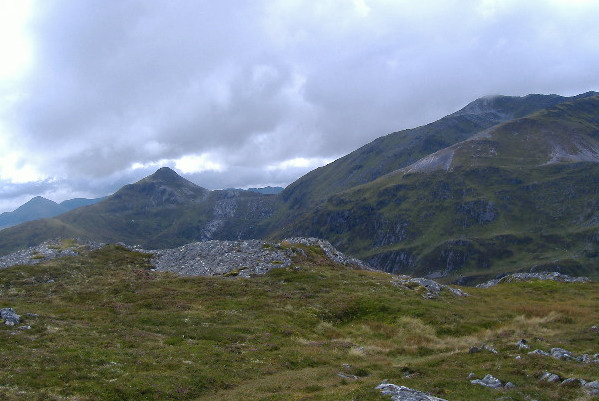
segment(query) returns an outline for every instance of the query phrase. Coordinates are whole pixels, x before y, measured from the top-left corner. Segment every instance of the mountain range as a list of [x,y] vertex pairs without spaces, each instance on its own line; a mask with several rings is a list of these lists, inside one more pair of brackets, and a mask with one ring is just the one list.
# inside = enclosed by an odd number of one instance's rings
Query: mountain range
[[341,158],[302,177],[277,194],[262,194],[254,191],[230,190],[211,191],[194,184],[167,168],[161,168],[151,176],[122,188],[114,194],[94,204],[72,210],[55,217],[23,223],[0,231],[0,252],[5,253],[55,237],[76,237],[107,242],[126,242],[152,248],[168,248],[194,241],[217,239],[284,238],[290,236],[314,236],[328,240],[342,251],[366,261],[376,268],[395,273],[416,274],[469,284],[514,271],[550,270],[599,278],[599,93],[590,92],[578,96],[530,95],[522,97],[496,96],[478,99],[457,112],[425,126],[393,133],[380,138]]
[[77,208],[93,204],[105,198],[88,199],[84,198],[75,198],[58,203],[40,196],[36,196],[27,202],[11,212],[3,212],[0,216],[0,229],[12,226],[33,220],[44,218],[53,217]]

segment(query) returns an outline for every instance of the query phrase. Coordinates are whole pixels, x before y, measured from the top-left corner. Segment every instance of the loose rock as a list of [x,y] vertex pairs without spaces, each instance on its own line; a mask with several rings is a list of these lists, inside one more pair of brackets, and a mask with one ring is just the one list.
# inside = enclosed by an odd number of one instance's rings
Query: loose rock
[[391,401],[447,401],[447,400],[436,397],[420,391],[414,390],[404,386],[400,386],[383,381],[381,384],[376,387],[376,389],[380,390],[383,395],[387,395],[391,396]]
[[486,387],[495,388],[502,388],[503,384],[500,380],[489,374],[487,374],[483,379],[479,379],[471,380],[471,383],[481,385]]
[[545,372],[541,377],[539,380],[540,381],[544,381],[552,383],[556,383],[561,382],[561,377],[556,374],[548,372]]
[[16,313],[13,308],[3,308],[1,309],[0,310],[0,317],[4,322],[6,325],[10,326],[14,326],[19,324],[20,322],[20,315],[16,314]]
[[550,280],[564,282],[587,282],[592,281],[587,277],[574,277],[556,272],[540,272],[536,273],[516,273],[507,275],[500,278],[493,279],[484,283],[477,285],[478,288],[488,288],[503,283],[538,280]]

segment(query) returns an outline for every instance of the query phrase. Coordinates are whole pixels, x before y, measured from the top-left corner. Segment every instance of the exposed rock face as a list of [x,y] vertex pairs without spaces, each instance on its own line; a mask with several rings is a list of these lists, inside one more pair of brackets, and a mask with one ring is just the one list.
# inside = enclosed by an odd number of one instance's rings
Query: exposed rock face
[[387,395],[391,396],[391,401],[447,401],[447,400],[432,396],[423,392],[417,391],[404,386],[400,386],[393,384],[388,383],[385,381],[376,387],[376,389],[380,390],[383,395]]
[[556,272],[539,272],[537,273],[515,273],[477,285],[480,288],[488,288],[501,283],[522,281],[543,280],[550,280],[564,282],[587,282],[592,281],[586,277],[574,277]]

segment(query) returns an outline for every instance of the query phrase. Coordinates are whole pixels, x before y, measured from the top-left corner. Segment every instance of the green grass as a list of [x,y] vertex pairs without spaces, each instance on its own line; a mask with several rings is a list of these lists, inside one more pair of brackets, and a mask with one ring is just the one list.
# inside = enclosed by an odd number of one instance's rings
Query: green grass
[[[538,348],[562,347],[579,354],[597,352],[597,335],[589,329],[599,321],[599,293],[597,284],[561,284],[546,282],[508,284],[486,290],[467,288],[473,296],[460,298],[445,294],[437,299],[424,299],[418,289],[397,288],[386,273],[350,270],[325,263],[321,251],[304,247],[307,256],[296,260],[292,268],[276,269],[264,276],[249,279],[214,277],[180,277],[151,271],[146,256],[113,245],[83,256],[60,259],[33,266],[17,266],[0,271],[0,307],[13,307],[31,329],[0,326],[0,397],[7,400],[265,400],[385,400],[374,388],[384,379],[441,396],[450,400],[494,400],[504,395],[520,401],[529,397],[545,400],[575,399],[583,395],[580,389],[538,383],[537,378],[545,369],[567,377],[597,379],[599,367],[520,354],[514,344],[522,337]],[[519,385],[516,389],[498,392],[471,385],[466,378],[471,371],[481,377],[487,373]],[[469,347],[490,342],[501,352],[468,354]]]

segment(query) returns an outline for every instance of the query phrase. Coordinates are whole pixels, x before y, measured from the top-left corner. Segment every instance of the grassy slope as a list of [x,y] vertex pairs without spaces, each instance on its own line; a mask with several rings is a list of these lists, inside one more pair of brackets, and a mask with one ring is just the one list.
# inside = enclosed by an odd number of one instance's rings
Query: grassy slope
[[417,128],[400,131],[381,137],[326,166],[317,169],[305,175],[287,187],[281,194],[286,201],[290,213],[295,209],[312,205],[324,200],[335,193],[369,182],[390,172],[407,166],[423,157],[468,138],[484,129],[508,120],[522,117],[570,99],[554,95],[531,95],[523,97],[499,96],[486,99],[478,99],[463,109],[432,123]]
[[293,234],[326,238],[343,251],[367,260],[383,270],[422,274],[436,272],[448,274],[452,280],[466,275],[466,280],[545,265],[549,269],[560,269],[566,273],[599,277],[597,257],[599,242],[599,168],[597,163],[567,163],[544,165],[552,159],[555,149],[574,157],[585,149],[589,155],[596,149],[599,129],[599,97],[595,96],[562,103],[552,108],[494,127],[483,137],[462,142],[452,147],[455,153],[452,171],[404,174],[396,172],[332,196],[317,207],[294,216],[294,221],[280,229],[280,237]]
[[[597,205],[599,205],[599,166],[594,162],[566,165],[554,165],[525,170],[517,169],[485,168],[384,177],[372,183],[332,197],[323,205],[301,219],[299,224],[287,229],[302,235],[311,235],[328,239],[343,251],[371,261],[377,267],[425,275],[440,270],[449,270],[450,277],[486,274],[492,276],[503,272],[529,268],[558,260],[575,268],[565,273],[590,275],[597,278],[598,226]],[[404,251],[411,264],[402,266],[395,258]],[[461,248],[455,245],[455,241],[463,241]]]
[[[552,282],[509,284],[486,290],[469,288],[470,298],[445,294],[437,299],[424,299],[419,288],[407,289],[391,284],[392,277],[382,272],[353,271],[326,264],[319,250],[304,247],[307,257],[299,257],[292,268],[275,270],[266,276],[249,279],[221,278],[181,278],[148,270],[147,256],[112,246],[85,256],[57,260],[38,266],[16,267],[0,270],[0,307],[14,307],[19,314],[36,313],[37,317],[23,316],[29,330],[0,326],[0,342],[3,351],[0,360],[0,396],[7,400],[302,400],[385,400],[373,387],[384,380],[437,394],[450,400],[494,400],[503,395],[516,400],[534,399],[553,400],[574,399],[583,395],[580,389],[538,383],[538,376],[546,370],[568,377],[598,379],[599,366],[525,355],[513,343],[524,337],[536,348],[562,347],[579,354],[597,352],[597,335],[589,328],[599,321],[599,284],[559,284]],[[511,391],[491,390],[470,384],[466,377],[472,371],[479,377],[489,373],[519,386]],[[470,354],[467,349],[482,342],[492,343],[500,354],[485,352]]]

